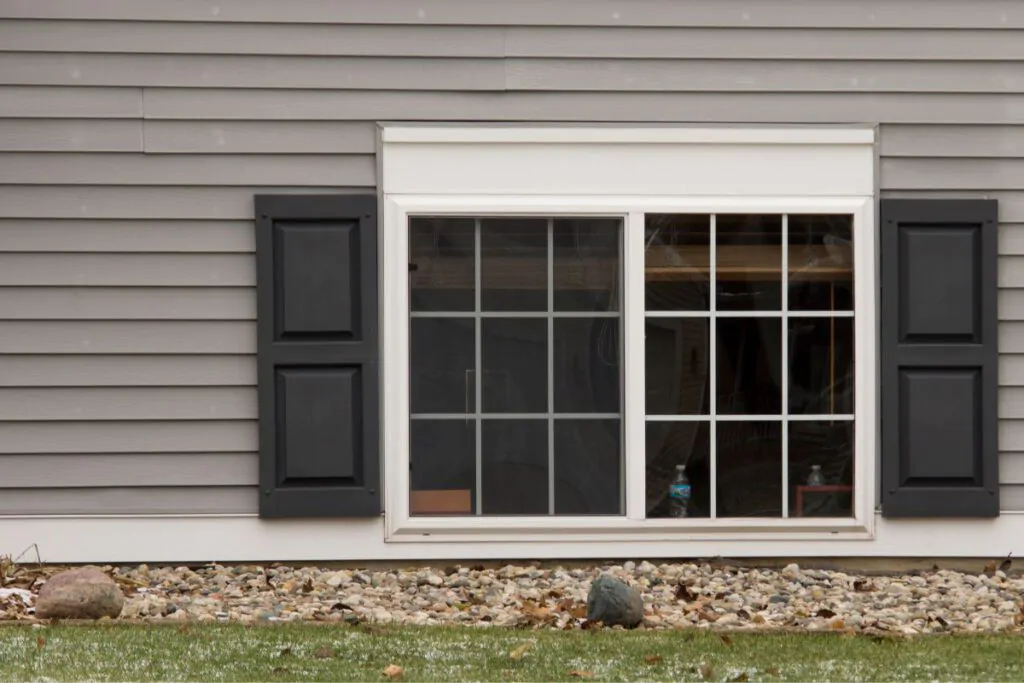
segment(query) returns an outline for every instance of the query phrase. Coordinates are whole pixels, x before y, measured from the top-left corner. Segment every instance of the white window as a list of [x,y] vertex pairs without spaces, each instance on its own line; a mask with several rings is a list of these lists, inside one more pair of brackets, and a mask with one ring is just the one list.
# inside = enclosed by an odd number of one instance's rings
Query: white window
[[[875,446],[875,322],[874,131],[870,129],[754,129],[387,126],[382,129],[381,180],[385,208],[381,237],[382,336],[385,504],[388,540],[522,539],[573,540],[716,537],[869,537],[872,531]],[[683,476],[689,487],[689,500],[674,499],[670,492]]]

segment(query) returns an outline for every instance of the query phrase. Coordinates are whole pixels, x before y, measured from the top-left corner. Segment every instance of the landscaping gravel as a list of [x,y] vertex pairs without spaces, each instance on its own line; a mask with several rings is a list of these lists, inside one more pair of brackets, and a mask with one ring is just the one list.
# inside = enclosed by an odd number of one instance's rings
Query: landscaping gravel
[[[952,632],[997,632],[1021,629],[1024,578],[995,570],[978,575],[944,570],[882,577],[787,566],[782,571],[692,564],[625,563],[584,569],[509,565],[489,570],[479,566],[425,567],[386,570],[326,569],[312,567],[212,565],[200,568],[104,567],[127,595],[120,619],[255,623],[297,621],[488,625],[569,629],[586,627],[587,597],[592,581],[605,572],[640,590],[644,604],[643,628],[762,629],[832,630],[910,634]],[[9,576],[6,590],[0,588],[0,619],[33,620],[33,600],[45,578],[59,570],[42,568]]]

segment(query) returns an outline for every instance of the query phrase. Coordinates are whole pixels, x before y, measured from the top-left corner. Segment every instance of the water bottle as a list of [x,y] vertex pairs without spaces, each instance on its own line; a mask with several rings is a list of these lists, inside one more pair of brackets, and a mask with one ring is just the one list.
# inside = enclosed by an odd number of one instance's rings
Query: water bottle
[[811,472],[807,480],[807,485],[815,487],[820,486],[824,486],[826,483],[824,476],[821,471],[821,465],[812,465]]
[[670,516],[676,518],[688,517],[688,505],[691,495],[691,486],[685,471],[685,465],[677,465],[675,476],[669,487]]

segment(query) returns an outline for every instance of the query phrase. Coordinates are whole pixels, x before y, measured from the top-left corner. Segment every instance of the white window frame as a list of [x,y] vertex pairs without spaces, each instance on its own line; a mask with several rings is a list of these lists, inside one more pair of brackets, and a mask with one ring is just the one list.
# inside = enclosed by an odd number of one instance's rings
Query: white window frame
[[[382,126],[380,149],[382,212],[380,236],[381,347],[385,534],[386,541],[559,541],[701,540],[873,539],[877,440],[876,360],[875,131],[870,128],[618,128]],[[409,510],[409,358],[408,219],[415,215],[617,216],[623,220],[623,403],[625,515],[617,516],[411,516]],[[853,215],[855,376],[853,517],[847,518],[645,518],[644,215],[648,213],[837,213]]]

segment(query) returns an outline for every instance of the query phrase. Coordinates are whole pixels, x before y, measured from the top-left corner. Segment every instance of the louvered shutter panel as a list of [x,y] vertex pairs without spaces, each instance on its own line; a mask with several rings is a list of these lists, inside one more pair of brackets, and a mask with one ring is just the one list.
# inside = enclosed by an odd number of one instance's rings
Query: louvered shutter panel
[[257,241],[259,455],[260,513],[262,517],[367,517],[381,514],[379,447],[376,200],[374,196],[262,195],[255,197]]
[[882,512],[885,517],[993,517],[999,514],[997,420],[998,353],[997,344],[997,202],[989,200],[893,200],[881,200],[881,348]]

